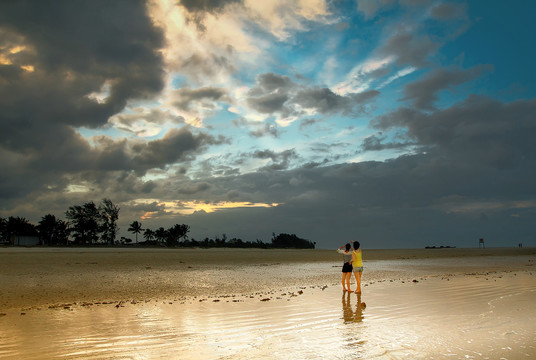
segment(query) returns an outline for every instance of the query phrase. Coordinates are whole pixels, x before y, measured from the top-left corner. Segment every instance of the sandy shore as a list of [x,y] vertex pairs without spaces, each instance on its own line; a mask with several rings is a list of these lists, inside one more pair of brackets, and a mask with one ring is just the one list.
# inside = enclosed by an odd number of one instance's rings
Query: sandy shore
[[[17,308],[22,309],[68,303],[93,302],[143,301],[153,299],[173,299],[197,296],[220,296],[247,295],[303,286],[331,286],[339,283],[340,273],[340,255],[331,250],[187,249],[77,248],[0,248],[0,311]],[[416,277],[431,276],[453,273],[479,273],[503,271],[523,271],[535,269],[536,248],[521,248],[504,249],[425,249],[403,250],[365,250],[365,265],[364,286],[386,280],[409,281]]]
[[536,249],[487,249],[365,250],[363,295],[343,292],[340,282],[341,258],[335,251],[308,250],[122,249],[100,249],[0,248],[0,358],[5,359],[290,359],[500,359],[536,358]]

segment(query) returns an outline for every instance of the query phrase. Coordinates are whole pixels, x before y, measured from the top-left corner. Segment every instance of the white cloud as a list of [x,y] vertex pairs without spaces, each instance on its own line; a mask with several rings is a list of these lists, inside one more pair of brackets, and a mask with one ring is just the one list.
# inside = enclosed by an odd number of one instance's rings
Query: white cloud
[[329,18],[330,13],[327,9],[327,3],[323,0],[300,0],[292,2],[284,0],[265,1],[251,0],[246,0],[245,5],[252,18],[258,20],[260,25],[281,41],[288,40],[293,31],[305,30],[304,20],[311,21],[316,21],[328,23],[332,21]]
[[400,78],[410,74],[417,70],[418,69],[412,66],[411,66],[400,70],[395,74],[388,78],[388,79],[378,86],[378,90],[386,86],[392,82]]
[[106,101],[109,97],[111,93],[111,89],[114,82],[110,80],[106,80],[98,92],[93,92],[87,95],[87,99],[88,98],[100,104],[106,103]]
[[367,60],[355,66],[345,78],[347,79],[333,86],[333,91],[337,94],[342,96],[351,93],[359,93],[369,89],[371,84],[376,79],[371,74],[381,69],[386,68],[397,59],[393,56],[389,56],[382,58],[375,58]]

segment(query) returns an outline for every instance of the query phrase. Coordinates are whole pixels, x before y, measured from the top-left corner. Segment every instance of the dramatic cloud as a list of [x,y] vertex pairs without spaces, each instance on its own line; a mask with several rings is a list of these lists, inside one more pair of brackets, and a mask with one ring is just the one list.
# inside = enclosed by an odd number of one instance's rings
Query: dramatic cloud
[[379,49],[378,53],[383,56],[394,56],[396,64],[399,66],[409,65],[417,67],[424,67],[430,64],[429,58],[436,53],[441,44],[434,41],[427,35],[418,35],[409,29],[401,26],[393,35],[388,38],[384,46]]
[[248,104],[250,107],[259,112],[269,114],[279,113],[284,117],[293,116],[319,114],[332,114],[341,113],[345,115],[355,116],[365,110],[365,105],[373,100],[380,93],[375,90],[366,91],[361,93],[348,93],[344,95],[335,94],[330,88],[304,85],[293,82],[289,77],[271,73],[258,76],[256,86],[249,91]]
[[252,241],[268,241],[274,232],[293,233],[316,242],[320,248],[331,248],[341,241],[359,238],[366,247],[420,247],[426,245],[474,246],[474,240],[484,236],[490,245],[534,244],[533,219],[536,214],[535,171],[536,96],[531,65],[531,36],[526,23],[535,6],[527,5],[521,10],[501,2],[402,0],[360,0],[356,2],[220,0],[121,0],[106,2],[84,0],[32,1],[0,1],[0,217],[22,216],[36,223],[49,212],[61,218],[69,206],[109,198],[121,208],[119,236],[128,236],[128,224],[135,220],[152,229],[183,223],[192,226],[190,236],[198,239],[223,233]]
[[442,90],[447,89],[452,89],[453,86],[460,85],[479,77],[485,71],[492,70],[493,67],[488,65],[484,65],[464,70],[457,70],[439,69],[427,74],[423,79],[406,85],[405,90],[406,97],[402,100],[413,100],[414,106],[421,109],[434,109],[434,104],[438,99],[437,93]]
[[210,12],[217,11],[223,8],[226,4],[239,3],[242,1],[240,0],[181,0],[180,3],[182,5],[190,11],[208,11]]
[[[23,118],[29,121],[44,117],[55,123],[94,127],[105,124],[109,116],[121,110],[129,98],[143,98],[157,93],[163,86],[162,60],[156,51],[163,45],[161,34],[152,25],[145,12],[145,4],[140,1],[117,1],[107,7],[105,17],[101,12],[101,4],[89,1],[79,2],[57,1],[51,4],[39,2],[9,2],[2,5],[0,21],[3,32],[24,40],[16,46],[21,47],[20,54],[4,73],[5,79],[16,85],[10,88],[10,97],[1,96],[5,116],[12,118]],[[99,91],[106,81],[110,84],[109,93],[105,101],[96,101],[86,96]],[[13,100],[23,98],[34,106],[30,107]],[[32,66],[33,72],[22,70],[20,66]]]
[[528,166],[527,161],[533,160],[536,155],[536,147],[530,139],[531,135],[536,128],[536,121],[534,117],[536,106],[536,101],[519,101],[506,104],[483,97],[471,96],[463,102],[447,109],[434,112],[430,114],[413,109],[401,108],[394,112],[375,119],[373,123],[375,128],[383,130],[394,128],[403,128],[407,130],[406,136],[410,140],[423,147],[423,151],[434,153],[444,158],[443,162],[447,161],[474,168],[484,165],[500,169],[506,169],[523,165]]

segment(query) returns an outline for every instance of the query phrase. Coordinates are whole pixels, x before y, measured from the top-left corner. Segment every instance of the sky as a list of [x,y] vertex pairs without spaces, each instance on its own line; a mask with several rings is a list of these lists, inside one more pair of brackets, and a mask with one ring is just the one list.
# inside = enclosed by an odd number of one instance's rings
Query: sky
[[68,207],[107,198],[120,207],[119,236],[134,237],[126,230],[134,220],[151,229],[187,223],[192,239],[222,237],[269,242],[273,234],[290,233],[317,243],[317,248],[335,248],[351,240],[359,240],[364,248],[420,248],[426,246],[477,247],[480,237],[490,246],[536,246],[536,48],[533,44],[535,1],[337,0],[202,0],[26,1],[0,1],[0,217],[21,216],[36,224],[47,213],[64,220]]

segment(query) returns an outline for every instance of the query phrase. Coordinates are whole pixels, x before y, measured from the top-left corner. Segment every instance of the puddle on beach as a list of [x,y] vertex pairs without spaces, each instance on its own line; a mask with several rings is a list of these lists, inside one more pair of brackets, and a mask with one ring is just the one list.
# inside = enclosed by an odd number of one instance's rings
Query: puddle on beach
[[247,298],[209,298],[170,302],[126,303],[118,307],[114,304],[87,306],[73,306],[69,309],[30,310],[24,315],[13,311],[0,318],[0,359],[280,359],[500,359],[536,359],[536,314],[534,303],[536,292],[536,276],[527,274],[507,274],[493,277],[460,275],[447,279],[421,280],[417,283],[383,282],[365,287],[363,296],[342,292],[340,286],[304,289],[302,295],[290,298],[274,294],[269,301]]

